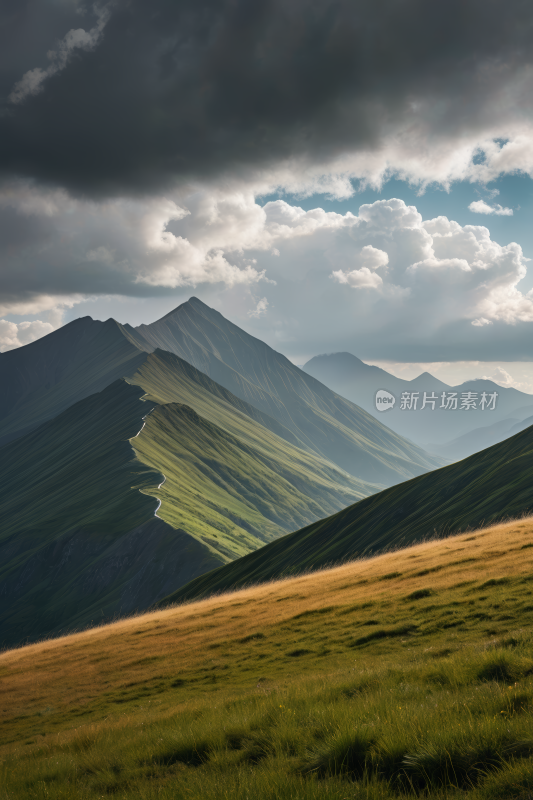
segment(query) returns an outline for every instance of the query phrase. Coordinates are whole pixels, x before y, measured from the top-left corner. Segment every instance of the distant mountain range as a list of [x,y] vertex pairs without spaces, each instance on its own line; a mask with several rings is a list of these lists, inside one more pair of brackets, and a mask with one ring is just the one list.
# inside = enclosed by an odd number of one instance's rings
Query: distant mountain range
[[[533,396],[509,387],[502,387],[490,380],[472,380],[457,386],[449,386],[426,372],[411,381],[399,379],[379,367],[368,365],[350,353],[342,352],[314,357],[301,368],[337,393],[366,410],[396,432],[418,444],[426,450],[450,460],[457,460],[498,442],[515,432],[512,427],[533,414]],[[376,409],[375,397],[378,390],[385,390],[395,397],[394,405],[381,412]],[[416,396],[416,407],[401,408],[403,393]],[[496,402],[482,409],[480,401],[484,392],[488,396],[497,393]],[[474,402],[469,408],[461,408],[462,399],[469,393]],[[432,403],[428,402],[423,409],[424,395],[437,399]],[[456,409],[450,395],[456,395]],[[408,406],[415,405],[409,401]]]
[[504,441],[456,463],[415,478],[364,499],[328,518],[291,533],[240,559],[197,578],[158,604],[163,606],[259,583],[406,546],[434,537],[475,528],[504,519],[533,513],[533,425]]
[[101,621],[147,607],[195,578],[382,489],[438,467],[443,461],[406,440],[195,298],[161,320],[140,328],[82,318],[29,345],[0,355],[0,580],[0,643],[10,644]]

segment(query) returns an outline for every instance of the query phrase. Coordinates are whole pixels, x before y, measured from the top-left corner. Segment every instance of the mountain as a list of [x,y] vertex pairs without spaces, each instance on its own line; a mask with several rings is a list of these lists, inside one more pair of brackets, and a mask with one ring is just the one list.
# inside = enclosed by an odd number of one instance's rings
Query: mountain
[[277,420],[295,436],[301,446],[331,461],[352,474],[374,483],[389,485],[441,465],[443,460],[430,455],[377,422],[374,417],[340,396],[294,365],[285,357],[227,320],[219,313],[193,297],[162,319],[150,325],[142,325],[134,330],[152,347],[171,352],[188,362],[239,397]]
[[533,416],[530,416],[518,422],[513,425],[510,431],[511,434],[513,434],[524,430],[533,424]]
[[102,389],[138,368],[146,356],[153,348],[146,342],[140,339],[133,328],[121,325],[112,319],[105,322],[94,321],[89,317],[82,317],[28,345],[0,354],[0,444],[17,438],[57,415],[78,401]]
[[[301,450],[282,437],[283,426],[247,404],[173,354],[158,352],[147,355],[134,384],[121,380],[79,402],[30,433],[0,448],[0,583],[3,600],[0,616],[0,642],[12,644],[147,607],[195,576],[245,554],[294,529],[318,519],[381,488],[355,478],[314,454]],[[203,416],[184,403],[193,403]]]
[[[472,380],[457,386],[449,386],[427,372],[410,381],[398,378],[380,368],[368,365],[350,353],[335,353],[314,357],[303,366],[303,370],[323,383],[335,392],[363,408],[393,430],[435,454],[448,454],[456,451],[469,455],[476,451],[478,438],[472,437],[473,450],[468,448],[468,437],[457,448],[451,442],[477,428],[486,428],[516,416],[518,406],[528,406],[530,416],[533,411],[533,396],[508,387],[504,388],[489,380]],[[376,409],[375,395],[381,389],[393,394],[396,401],[394,405],[381,412]],[[401,408],[402,393],[418,393],[417,408]],[[483,391],[487,396],[497,393],[495,407],[481,409],[480,402]],[[476,408],[461,408],[462,396],[469,392],[476,399]],[[455,393],[457,400],[457,409],[442,407],[444,392],[446,405],[450,394]],[[435,402],[423,408],[424,394],[434,397]],[[481,433],[478,440],[488,446],[495,442]]]
[[[0,450],[0,593],[4,600],[0,614],[0,641],[13,644],[147,607],[207,571],[244,556],[295,529],[302,528],[396,482],[425,472],[441,462],[400,437],[369,415],[293,366],[288,360],[224,319],[221,315],[192,298],[158,323],[134,329],[111,320],[101,323],[86,317],[0,358],[2,385],[0,432],[5,438]],[[226,380],[226,387],[192,364],[192,360]],[[165,347],[181,351],[187,358],[159,348],[157,336]]]
[[263,413],[236,397],[189,364],[173,354],[155,350],[130,380],[146,392],[145,398],[160,404],[146,420],[143,430],[132,444],[143,462],[162,470],[166,482],[154,493],[163,501],[158,514],[174,526],[183,528],[206,543],[225,559],[237,557],[288,531],[298,527],[303,519],[319,519],[329,509],[344,507],[355,497],[361,498],[381,488],[356,478],[315,454],[304,451],[288,441],[281,426]]
[[533,518],[428,543],[335,568],[126,619],[88,631],[0,654],[2,701],[0,708],[3,800],[98,800],[103,797],[124,800],[383,800],[530,800],[533,777],[531,701],[533,697],[532,623]]
[[507,438],[517,432],[532,424],[522,425],[516,417],[497,421],[491,425],[475,428],[449,442],[438,444],[431,443],[427,445],[428,450],[441,456],[451,461],[456,461],[487,448]]
[[438,444],[430,443],[425,446],[428,451],[436,454],[449,461],[456,461],[487,448],[525,429],[533,424],[533,416],[530,416],[533,411],[533,406],[523,407],[512,411],[512,417],[498,421],[491,425],[474,428],[461,436],[454,439],[452,441]]
[[290,574],[323,567],[329,564],[362,557],[422,541],[435,536],[476,527],[509,517],[513,518],[533,511],[533,425],[501,443],[456,463],[398,485],[362,500],[326,519],[290,534],[239,560],[200,577],[162,601],[163,605],[274,579]]
[[288,441],[335,464],[342,470],[373,484],[389,485],[442,465],[442,458],[430,455],[391,431],[372,417],[300,370],[283,356],[228,321],[224,317],[194,297],[157,322],[134,329],[111,320],[99,322],[87,317],[75,321],[33,343],[0,355],[0,444],[10,441],[34,429],[81,399],[101,390],[118,378],[130,378],[139,371],[150,353],[157,348],[174,353],[281,426]]
[[[221,563],[206,550],[153,516],[158,502],[142,492],[162,481],[162,474],[138,461],[128,440],[136,435],[143,425],[143,418],[155,404],[142,402],[143,389],[118,380],[102,391],[77,403],[31,433],[0,448],[0,582],[2,598],[0,617],[0,643],[7,644],[51,634],[66,626],[86,625],[144,605],[165,586],[174,586],[181,572],[185,579]],[[186,553],[190,565],[184,571],[182,563]]]

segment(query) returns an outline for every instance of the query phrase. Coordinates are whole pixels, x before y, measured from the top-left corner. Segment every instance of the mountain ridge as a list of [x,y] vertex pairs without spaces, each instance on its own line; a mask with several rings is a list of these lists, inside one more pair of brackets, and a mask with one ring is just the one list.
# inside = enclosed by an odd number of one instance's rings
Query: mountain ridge
[[[404,436],[430,452],[442,455],[446,452],[453,452],[452,441],[479,427],[485,427],[512,416],[519,406],[529,403],[533,414],[533,396],[510,387],[504,388],[490,380],[482,379],[468,380],[457,386],[450,386],[426,372],[410,380],[399,378],[378,367],[367,365],[353,354],[341,352],[312,357],[302,368],[339,394],[364,409],[400,435]],[[377,411],[375,400],[376,392],[381,389],[392,393],[397,401],[385,411]],[[495,407],[482,409],[478,406],[482,392],[497,395]],[[410,396],[413,392],[418,394],[415,408],[402,408],[401,399],[403,392]],[[476,407],[466,411],[461,406],[462,395],[468,392],[477,400]],[[449,408],[442,407],[442,392],[446,393],[446,405],[450,394],[455,393],[456,409],[451,402]],[[429,403],[423,408],[424,391],[429,398],[433,392],[434,403]],[[475,450],[470,450],[465,454],[470,455]]]
[[463,460],[389,488],[362,500],[326,519],[289,534],[262,548],[261,553],[252,553],[226,566],[198,578],[160,603],[164,605],[200,597],[323,567],[329,564],[370,556],[391,548],[404,547],[434,537],[501,521],[503,517],[513,518],[533,511],[531,488],[533,480],[533,425],[508,439]]
[[[152,345],[173,353],[194,366],[237,396],[276,419],[295,434],[302,445],[325,457],[352,474],[385,485],[441,465],[443,460],[428,455],[419,447],[399,437],[374,417],[337,394],[295,366],[287,358],[227,320],[218,312],[210,308],[195,297],[154,323],[136,328]],[[386,450],[388,462],[396,460],[398,464],[395,475],[380,452]]]

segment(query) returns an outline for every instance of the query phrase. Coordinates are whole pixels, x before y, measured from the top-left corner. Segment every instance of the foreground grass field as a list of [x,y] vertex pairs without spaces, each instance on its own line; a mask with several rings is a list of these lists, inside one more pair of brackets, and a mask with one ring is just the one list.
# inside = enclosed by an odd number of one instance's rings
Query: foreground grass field
[[0,654],[0,798],[184,798],[273,799],[414,797],[531,800],[533,795],[533,519],[528,518],[336,568],[126,620],[60,639]]

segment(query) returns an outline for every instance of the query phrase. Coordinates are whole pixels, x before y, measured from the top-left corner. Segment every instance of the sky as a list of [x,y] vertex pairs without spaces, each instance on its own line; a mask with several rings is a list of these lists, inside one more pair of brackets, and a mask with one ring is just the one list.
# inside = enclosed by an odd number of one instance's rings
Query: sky
[[194,295],[299,364],[320,353],[347,351],[407,378],[427,369],[449,383],[485,376],[533,393],[532,343],[533,339],[533,7],[523,0],[269,0],[114,0],[92,3],[79,0],[3,0],[0,17],[0,352],[20,347],[83,315],[138,324],[154,321]]

